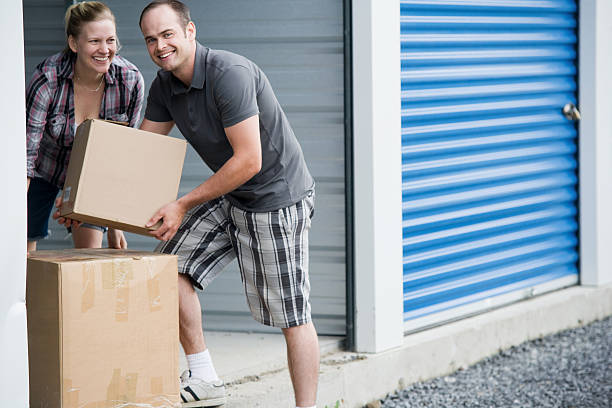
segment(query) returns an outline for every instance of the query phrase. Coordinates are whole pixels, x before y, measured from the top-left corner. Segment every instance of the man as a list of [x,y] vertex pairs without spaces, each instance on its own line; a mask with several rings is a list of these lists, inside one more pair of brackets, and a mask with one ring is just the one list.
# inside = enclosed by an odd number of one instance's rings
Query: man
[[281,328],[287,343],[288,361],[297,407],[315,407],[319,362],[318,340],[310,315],[308,267],[308,234],[314,207],[314,182],[306,166],[301,149],[264,73],[252,62],[240,55],[206,48],[196,41],[196,28],[185,5],[177,0],[159,0],[149,4],[141,13],[140,26],[151,58],[161,69],[150,88],[145,118],[140,129],[167,135],[175,124],[215,174],[186,195],[160,209],[149,221],[150,226],[162,219],[162,226],[151,234],[162,241],[157,251],[179,255],[180,340],[186,353],[190,372],[183,373],[181,396],[185,407],[213,406],[225,402],[225,390],[215,371],[203,337],[200,304],[194,288],[204,289],[232,259],[237,258],[250,310],[254,318],[265,325]]

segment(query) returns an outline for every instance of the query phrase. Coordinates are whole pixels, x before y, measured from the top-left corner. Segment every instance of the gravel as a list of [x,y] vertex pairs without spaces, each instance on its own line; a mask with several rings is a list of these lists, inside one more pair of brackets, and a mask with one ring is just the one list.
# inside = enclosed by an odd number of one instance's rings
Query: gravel
[[565,331],[516,346],[485,359],[470,367],[447,376],[416,383],[387,397],[374,405],[384,408],[445,407],[546,407],[581,408],[612,407],[612,316],[585,326]]

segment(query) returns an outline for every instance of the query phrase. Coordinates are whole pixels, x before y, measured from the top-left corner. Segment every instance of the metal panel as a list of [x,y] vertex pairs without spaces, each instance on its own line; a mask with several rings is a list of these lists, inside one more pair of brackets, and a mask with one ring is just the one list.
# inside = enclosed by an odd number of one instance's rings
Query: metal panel
[[499,304],[531,296],[541,288],[549,290],[578,282],[577,259],[576,127],[561,114],[561,108],[568,102],[576,103],[576,5],[574,0],[527,1],[461,0],[401,0],[402,114],[404,300],[405,330],[414,330]]
[[[302,0],[289,2],[277,0],[219,2],[208,0],[204,1],[186,1],[196,24],[198,40],[206,46],[236,52],[253,60],[266,72],[302,146],[307,162],[317,184],[316,211],[310,237],[311,256],[310,261],[312,308],[315,323],[320,334],[345,334],[345,253],[344,110],[343,4],[341,0]],[[207,329],[269,331],[251,319],[244,297],[236,263],[234,261],[201,296]],[[106,2],[116,15],[118,34],[122,44],[121,54],[137,65],[143,73],[148,88],[158,69],[150,60],[138,24],[140,12],[149,1],[128,1],[110,0]],[[182,177],[179,194],[186,193],[202,182],[211,174],[194,150],[189,147]],[[152,250],[156,241],[129,233],[128,242],[130,248]],[[54,238],[41,243],[40,248],[66,246],[71,242],[63,240],[65,233],[53,225]],[[61,29],[61,16],[55,22]],[[171,135],[181,137],[175,129]]]
[[24,36],[26,82],[29,80],[35,67],[45,58],[63,49],[65,45],[65,40],[63,20],[67,4],[65,0],[23,0]]

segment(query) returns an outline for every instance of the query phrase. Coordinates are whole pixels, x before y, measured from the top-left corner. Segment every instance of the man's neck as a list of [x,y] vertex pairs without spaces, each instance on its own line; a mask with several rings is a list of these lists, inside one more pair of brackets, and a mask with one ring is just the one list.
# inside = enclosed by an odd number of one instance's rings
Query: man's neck
[[193,78],[194,72],[195,58],[196,50],[196,46],[194,43],[193,49],[188,60],[183,64],[176,70],[172,72],[173,75],[188,87],[190,86]]

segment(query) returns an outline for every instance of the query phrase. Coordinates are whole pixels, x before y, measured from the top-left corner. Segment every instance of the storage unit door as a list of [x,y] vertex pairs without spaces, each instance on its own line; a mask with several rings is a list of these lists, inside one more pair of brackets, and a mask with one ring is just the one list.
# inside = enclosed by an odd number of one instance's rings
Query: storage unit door
[[[344,120],[343,7],[342,0],[260,0],[240,0],[228,2],[201,0],[184,2],[191,8],[191,16],[197,27],[197,38],[204,46],[232,51],[247,57],[260,66],[267,75],[303,149],[308,166],[316,181],[316,208],[310,236],[310,275],[313,318],[320,333],[342,335],[346,332],[345,309],[345,239]],[[233,262],[201,295],[206,329],[245,330],[268,330],[250,317],[236,262]],[[158,69],[149,58],[138,24],[140,13],[150,0],[127,1],[107,0],[107,4],[116,15],[118,35],[123,47],[120,54],[141,68],[148,89]],[[211,173],[191,147],[187,153],[179,194],[185,194],[204,181]],[[63,48],[62,21],[63,9],[60,13],[45,25],[60,31],[59,44],[53,50],[38,52],[37,42],[27,43],[37,51],[36,60]],[[40,243],[42,248],[71,246],[64,231],[52,221],[52,239]],[[129,233],[128,248],[152,250],[157,243],[152,239]],[[26,27],[40,30],[42,20],[26,21]],[[26,7],[32,2],[32,15],[42,2],[25,0]],[[175,128],[172,135],[182,137]],[[65,1],[55,1],[60,6],[65,6]]]
[[565,118],[561,109],[568,103],[576,103],[576,4],[574,0],[531,1],[527,0],[401,0],[403,234],[405,331],[412,331],[569,285],[578,282],[577,221],[577,133],[575,123]]

